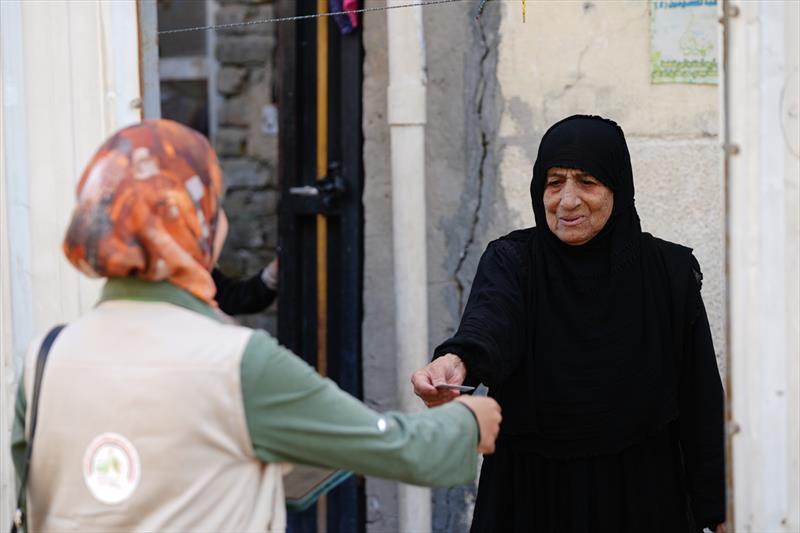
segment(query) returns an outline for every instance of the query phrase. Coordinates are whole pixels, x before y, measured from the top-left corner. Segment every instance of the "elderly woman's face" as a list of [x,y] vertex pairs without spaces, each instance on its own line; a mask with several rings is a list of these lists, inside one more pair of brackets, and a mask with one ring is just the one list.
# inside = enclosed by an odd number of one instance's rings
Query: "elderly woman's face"
[[570,245],[581,245],[587,243],[599,233],[608,221],[613,207],[613,192],[590,174],[577,169],[554,167],[548,169],[543,197],[547,223],[551,231],[562,241]]

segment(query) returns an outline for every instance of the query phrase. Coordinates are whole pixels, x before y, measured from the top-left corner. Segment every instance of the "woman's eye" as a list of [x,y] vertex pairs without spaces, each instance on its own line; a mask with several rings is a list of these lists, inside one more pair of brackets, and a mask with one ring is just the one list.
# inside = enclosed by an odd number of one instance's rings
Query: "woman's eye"
[[584,180],[581,182],[585,185],[595,185],[598,183],[594,180],[592,180],[586,179],[588,180]]
[[560,184],[561,183],[557,180],[551,180],[553,181],[549,181],[545,184],[549,187],[556,186]]

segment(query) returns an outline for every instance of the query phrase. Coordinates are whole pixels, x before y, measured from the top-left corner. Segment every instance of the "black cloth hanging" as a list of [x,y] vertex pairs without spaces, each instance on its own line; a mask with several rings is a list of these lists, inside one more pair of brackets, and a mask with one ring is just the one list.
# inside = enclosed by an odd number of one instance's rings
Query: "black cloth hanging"
[[[601,117],[574,116],[557,123],[542,138],[530,188],[537,227],[512,233],[490,244],[481,260],[458,332],[435,350],[435,356],[453,352],[465,360],[468,384],[485,383],[503,408],[504,419],[496,453],[484,463],[473,531],[636,530],[640,528],[688,529],[694,516],[698,525],[713,527],[724,519],[724,475],[721,385],[700,292],[700,268],[689,249],[642,233],[635,205],[631,162],[621,127]],[[543,199],[547,170],[555,166],[580,169],[596,177],[614,192],[614,206],[609,220],[597,236],[579,247],[562,243],[547,227]]]

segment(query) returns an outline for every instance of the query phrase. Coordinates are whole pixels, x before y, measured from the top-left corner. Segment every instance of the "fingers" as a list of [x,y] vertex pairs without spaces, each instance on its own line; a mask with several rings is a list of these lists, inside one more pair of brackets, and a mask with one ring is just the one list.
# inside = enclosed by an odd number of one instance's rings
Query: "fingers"
[[495,442],[497,437],[502,419],[500,406],[494,399],[486,397],[480,397],[462,396],[457,400],[467,405],[474,412],[480,431],[480,442],[478,448],[479,452],[487,455],[493,453],[495,449]]
[[429,396],[436,395],[437,390],[433,384],[432,378],[428,372],[427,373],[427,367],[412,373],[411,382],[414,388],[414,392],[419,396],[424,399]]
[[449,390],[438,392],[437,396],[433,398],[423,399],[423,400],[427,407],[436,407],[447,403],[460,396],[460,392]]
[[461,394],[457,391],[446,389],[437,389],[435,385],[444,383],[458,385],[462,384],[466,374],[465,367],[459,358],[451,353],[436,359],[412,375],[411,380],[415,394],[421,398],[427,407],[434,407],[449,402]]
[[495,450],[496,440],[499,433],[500,425],[502,418],[500,407],[492,400],[496,404],[489,419],[482,429],[485,429],[485,433],[481,433],[481,443],[478,449],[481,454],[488,455],[494,453]]
[[422,399],[426,406],[433,407],[449,402],[460,394],[458,391],[450,390],[440,390],[435,387],[434,383],[434,379],[426,367],[414,373],[411,379],[415,394]]

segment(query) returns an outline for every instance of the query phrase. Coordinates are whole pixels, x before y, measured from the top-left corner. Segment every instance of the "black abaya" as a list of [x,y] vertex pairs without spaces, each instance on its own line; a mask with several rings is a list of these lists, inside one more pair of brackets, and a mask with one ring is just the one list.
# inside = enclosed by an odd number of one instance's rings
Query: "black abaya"
[[211,273],[217,290],[215,298],[221,310],[229,315],[251,314],[261,312],[271,305],[277,296],[277,292],[269,288],[262,279],[260,273],[243,280],[236,280],[226,277],[219,269],[214,268]]
[[[635,207],[631,163],[622,130],[614,123],[598,117],[574,116],[554,125],[542,139],[530,189],[537,228],[517,231],[490,244],[480,262],[457,334],[437,348],[435,356],[453,352],[465,362],[468,384],[484,383],[503,408],[503,421],[495,455],[485,458],[472,531],[676,531],[715,526],[724,520],[723,396],[707,319],[700,294],[700,267],[689,249],[642,233]],[[549,167],[579,168],[598,179],[615,194],[612,214],[602,230],[588,243],[575,247],[562,242],[548,229],[542,197]]]
[[[725,484],[723,438],[723,395],[707,317],[700,293],[699,270],[686,287],[690,309],[684,348],[679,360],[673,361],[676,372],[675,392],[681,411],[676,419],[618,452],[567,457],[548,457],[536,451],[526,422],[531,408],[524,338],[531,332],[519,324],[525,315],[523,279],[525,270],[522,253],[535,229],[519,231],[490,244],[481,260],[458,333],[437,348],[435,354],[455,353],[463,359],[469,371],[466,383],[486,383],[502,407],[504,418],[495,453],[484,458],[472,528],[472,532],[648,531],[698,531],[704,527],[713,528],[725,519]],[[676,246],[644,235],[666,251]]]

